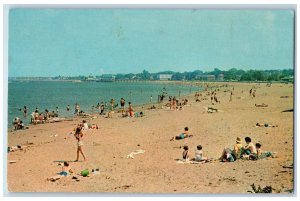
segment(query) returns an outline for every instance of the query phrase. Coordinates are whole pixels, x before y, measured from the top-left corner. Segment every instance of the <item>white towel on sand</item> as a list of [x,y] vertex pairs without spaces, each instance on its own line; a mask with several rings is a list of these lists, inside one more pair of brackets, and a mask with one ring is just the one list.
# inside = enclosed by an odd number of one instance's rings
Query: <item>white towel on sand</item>
[[141,154],[145,153],[145,150],[137,150],[133,152],[132,152],[129,154],[128,154],[126,158],[129,158],[133,159],[134,157],[134,155]]

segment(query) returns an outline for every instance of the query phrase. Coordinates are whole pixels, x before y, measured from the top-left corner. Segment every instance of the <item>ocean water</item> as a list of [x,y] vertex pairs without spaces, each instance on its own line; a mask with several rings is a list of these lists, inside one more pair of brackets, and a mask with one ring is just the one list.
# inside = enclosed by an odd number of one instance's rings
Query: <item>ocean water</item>
[[[40,113],[46,110],[53,111],[58,107],[60,117],[68,117],[73,116],[74,112],[75,103],[80,104],[80,109],[88,113],[99,111],[96,109],[92,110],[92,106],[96,106],[97,103],[108,102],[113,98],[115,99],[115,103],[119,103],[122,96],[126,101],[126,106],[128,106],[128,102],[131,101],[133,106],[150,103],[150,98],[152,95],[152,104],[157,103],[158,96],[165,89],[168,94],[167,95],[179,97],[179,92],[181,96],[200,90],[199,87],[187,85],[183,85],[172,83],[137,82],[81,82],[77,83],[73,82],[34,81],[14,81],[8,83],[8,127],[12,127],[12,122],[15,117],[19,117],[27,125],[30,121],[30,115],[38,106]],[[23,117],[23,108],[25,105],[28,109],[28,113],[27,118]],[[66,110],[67,105],[70,105],[70,111]]]

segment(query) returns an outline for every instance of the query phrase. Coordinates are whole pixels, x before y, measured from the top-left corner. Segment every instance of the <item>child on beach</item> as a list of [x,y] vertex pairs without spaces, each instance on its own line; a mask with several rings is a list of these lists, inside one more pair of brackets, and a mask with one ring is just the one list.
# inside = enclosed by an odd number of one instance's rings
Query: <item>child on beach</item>
[[178,136],[175,136],[170,139],[170,141],[179,140],[190,137],[193,137],[193,135],[189,135],[188,133],[189,129],[188,127],[185,127],[184,130],[185,131]]
[[249,160],[255,160],[262,159],[273,156],[273,153],[271,152],[263,152],[261,148],[261,144],[260,143],[256,143],[255,145],[256,149],[256,153],[251,153],[249,156]]
[[189,149],[187,145],[186,144],[183,148],[184,150],[182,154],[184,162],[185,161],[189,161],[189,153],[188,149]]
[[55,181],[60,179],[61,178],[69,175],[73,173],[73,171],[70,167],[68,162],[65,161],[63,167],[62,166],[62,171],[57,175],[47,178],[48,181],[56,182]]
[[200,145],[198,145],[196,150],[195,153],[195,159],[194,160],[198,162],[204,161],[207,160],[207,159],[208,158],[203,156],[202,146]]
[[84,130],[88,130],[89,128],[88,124],[87,124],[86,120],[83,120],[82,124],[83,123],[82,127],[83,129]]
[[73,171],[70,167],[68,162],[65,161],[63,166],[62,169],[62,170],[59,174],[63,176],[67,176],[71,173],[73,173]]
[[86,160],[86,158],[84,154],[82,149],[83,143],[82,139],[83,137],[82,129],[79,125],[76,129],[74,136],[76,138],[77,142],[77,157],[75,161],[76,162],[78,162],[79,158],[79,153],[81,153],[84,159],[85,162]]

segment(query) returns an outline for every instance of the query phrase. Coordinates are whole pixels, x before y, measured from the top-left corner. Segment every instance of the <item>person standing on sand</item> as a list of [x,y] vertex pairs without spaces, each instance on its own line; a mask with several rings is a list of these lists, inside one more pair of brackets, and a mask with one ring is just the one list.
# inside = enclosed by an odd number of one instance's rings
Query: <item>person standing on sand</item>
[[113,99],[112,98],[110,104],[111,102],[111,111],[115,110],[114,109],[115,100]]
[[252,87],[249,92],[249,96],[251,97],[252,93]]
[[78,126],[76,129],[74,136],[76,138],[77,142],[77,157],[75,161],[76,162],[78,162],[79,158],[79,153],[81,153],[84,159],[85,162],[86,160],[86,158],[84,154],[82,148],[83,144],[82,137],[83,139],[82,127]]
[[255,96],[256,90],[254,90],[252,94],[253,98],[255,98]]
[[172,104],[172,109],[175,110],[176,110],[177,104],[176,99],[177,98],[173,97]]
[[122,111],[122,115],[124,113],[125,109],[125,99],[123,98],[121,98],[120,103]]
[[104,104],[105,103],[101,102],[100,109],[100,115],[103,115],[104,113]]
[[128,102],[129,105],[128,110],[129,116],[132,117],[134,116],[134,111],[132,107],[131,102]]

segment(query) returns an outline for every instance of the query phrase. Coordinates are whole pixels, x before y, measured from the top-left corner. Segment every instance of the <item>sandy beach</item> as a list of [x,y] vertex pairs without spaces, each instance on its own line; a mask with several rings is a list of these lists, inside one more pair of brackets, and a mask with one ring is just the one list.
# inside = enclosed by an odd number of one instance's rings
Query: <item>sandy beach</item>
[[[29,129],[8,132],[8,146],[27,146],[23,149],[7,153],[7,184],[9,192],[72,192],[171,193],[250,193],[252,184],[263,187],[272,185],[273,193],[289,193],[293,188],[294,182],[293,173],[293,145],[293,118],[294,112],[281,112],[285,110],[293,109],[293,84],[273,84],[269,87],[264,83],[228,83],[231,88],[221,87],[217,93],[220,104],[211,105],[210,96],[205,96],[206,92],[202,92],[202,98],[208,98],[197,103],[192,94],[187,97],[189,101],[182,111],[175,111],[167,108],[151,110],[143,109],[145,117],[129,118],[122,118],[120,114],[114,113],[112,118],[105,118],[98,115],[94,118],[84,118],[90,123],[98,124],[99,129],[92,129],[85,131],[83,150],[87,157],[87,161],[72,162],[76,159],[76,140],[70,132],[84,119],[77,117],[72,120],[63,122],[31,125]],[[275,158],[269,158],[255,161],[243,160],[238,160],[234,162],[224,162],[216,161],[200,164],[179,164],[176,160],[182,156],[182,146],[186,144],[190,147],[190,156],[194,158],[194,151],[197,145],[202,145],[204,154],[210,158],[218,159],[224,148],[233,148],[237,137],[241,137],[244,145],[246,136],[251,137],[254,143],[260,142],[264,151],[278,152]],[[70,176],[62,178],[54,182],[47,181],[47,178],[53,176],[62,170],[59,161],[70,161],[70,165],[75,172],[73,176],[78,177],[77,181]],[[184,126],[188,126],[193,137],[180,140],[170,141],[170,138],[183,132]],[[86,168],[91,169],[100,168],[100,174],[91,174],[88,178],[76,175]],[[134,158],[127,158],[127,155],[137,150],[145,150],[145,153],[134,155]],[[279,127],[256,127],[255,123],[268,123]],[[252,87],[256,89],[256,98],[249,97],[249,91]],[[217,108],[219,112],[207,113],[206,108],[211,106]],[[228,89],[234,88],[232,101],[229,102],[230,93]],[[268,107],[256,107],[255,104],[267,103]],[[215,83],[214,85],[223,85],[223,83]]]

